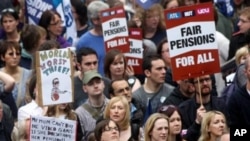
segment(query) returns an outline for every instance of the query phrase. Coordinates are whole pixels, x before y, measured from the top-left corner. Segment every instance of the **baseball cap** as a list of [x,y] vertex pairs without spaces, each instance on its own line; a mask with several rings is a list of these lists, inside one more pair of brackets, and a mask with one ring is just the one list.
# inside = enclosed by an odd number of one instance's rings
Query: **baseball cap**
[[83,79],[82,80],[83,84],[87,84],[94,78],[101,78],[102,80],[102,76],[96,71],[91,70],[93,71],[88,71],[84,72]]

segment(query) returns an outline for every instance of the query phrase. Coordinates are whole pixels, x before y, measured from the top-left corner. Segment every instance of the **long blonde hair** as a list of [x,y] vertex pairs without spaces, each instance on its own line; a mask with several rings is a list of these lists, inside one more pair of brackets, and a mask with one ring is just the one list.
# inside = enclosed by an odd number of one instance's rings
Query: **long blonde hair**
[[[210,111],[208,112],[204,115],[204,116],[202,120],[201,127],[201,133],[200,137],[198,141],[206,141],[210,139],[211,137],[210,133],[208,131],[209,126],[212,120],[215,116],[215,115],[219,115],[223,116],[223,117],[225,121],[226,122],[226,119],[223,113],[219,111]],[[226,128],[227,129],[225,126],[225,133],[226,132]],[[227,124],[225,122],[225,125]]]
[[122,130],[120,131],[128,129],[130,125],[130,107],[127,99],[123,96],[115,96],[117,97],[113,97],[109,102],[105,109],[104,114],[104,119],[110,119],[110,110],[114,103],[121,101],[124,106],[125,110],[125,115],[123,119],[123,120],[118,123],[116,124],[118,124],[120,129]]
[[151,137],[150,132],[152,132],[153,129],[156,121],[159,119],[166,119],[168,123],[168,128],[169,126],[169,119],[166,115],[159,113],[155,113],[151,115],[147,120],[145,124],[144,135],[145,133],[145,141],[151,141]]

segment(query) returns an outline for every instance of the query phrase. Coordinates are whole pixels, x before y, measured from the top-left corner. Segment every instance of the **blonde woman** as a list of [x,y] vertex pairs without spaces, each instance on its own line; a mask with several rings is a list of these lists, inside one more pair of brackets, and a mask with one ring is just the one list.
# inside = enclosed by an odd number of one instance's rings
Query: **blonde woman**
[[168,141],[169,129],[169,120],[167,116],[163,114],[159,113],[154,113],[156,114],[152,114],[147,120],[145,126],[145,133],[144,131],[145,137],[145,141]]
[[218,111],[208,111],[203,118],[201,125],[201,135],[198,141],[218,141],[221,137],[226,131],[227,127],[226,123],[226,119],[223,113],[222,113]]
[[136,133],[131,131],[133,131],[131,124],[130,126],[130,108],[129,104],[127,100],[124,96],[116,96],[111,99],[105,109],[104,114],[104,119],[109,119],[113,120],[116,124],[118,124],[120,131],[120,141],[133,141],[137,139],[134,139],[139,137],[139,134],[134,134]]
[[249,49],[248,45],[246,45],[240,48],[236,51],[235,56],[236,65],[239,66],[239,65],[244,63],[248,55],[249,51]]

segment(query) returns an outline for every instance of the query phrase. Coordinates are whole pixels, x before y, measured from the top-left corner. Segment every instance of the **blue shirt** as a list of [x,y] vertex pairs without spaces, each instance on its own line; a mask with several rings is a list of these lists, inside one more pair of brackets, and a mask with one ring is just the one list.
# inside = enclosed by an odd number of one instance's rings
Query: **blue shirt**
[[76,48],[77,46],[77,50],[83,47],[89,47],[93,49],[97,52],[98,58],[98,72],[102,75],[104,76],[104,58],[106,53],[105,49],[104,40],[102,35],[100,36],[92,35],[89,30],[88,32],[87,32],[81,36],[78,42]]

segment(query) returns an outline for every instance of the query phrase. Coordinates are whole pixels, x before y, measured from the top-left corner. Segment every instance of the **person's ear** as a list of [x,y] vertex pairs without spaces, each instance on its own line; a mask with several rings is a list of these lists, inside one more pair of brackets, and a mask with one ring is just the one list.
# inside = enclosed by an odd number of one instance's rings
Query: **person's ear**
[[76,66],[79,71],[81,71],[81,64],[76,61]]
[[146,69],[145,71],[144,69],[144,75],[145,73],[146,77],[149,77],[151,73],[150,71]]
[[87,93],[86,85],[83,85],[82,88],[85,93]]

